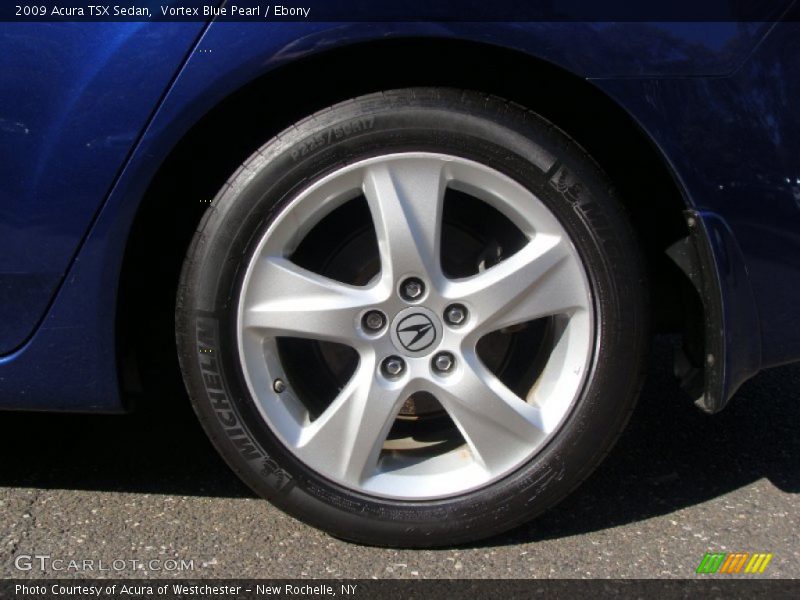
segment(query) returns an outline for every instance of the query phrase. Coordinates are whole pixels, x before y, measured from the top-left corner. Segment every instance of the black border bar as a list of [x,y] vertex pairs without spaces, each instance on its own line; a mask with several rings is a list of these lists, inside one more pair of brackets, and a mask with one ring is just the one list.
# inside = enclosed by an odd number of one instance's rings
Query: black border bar
[[800,594],[800,580],[756,579],[748,576],[725,578],[709,576],[696,579],[678,580],[674,579],[598,580],[574,579],[517,580],[513,579],[483,580],[411,580],[405,579],[383,580],[250,580],[206,579],[202,580],[136,579],[5,579],[0,582],[0,599],[80,599],[129,600],[133,598],[144,598],[170,600],[179,598],[194,599],[254,599],[291,600],[306,599],[372,600],[380,599],[451,600],[455,598],[502,600],[541,598],[591,598],[597,600],[628,598],[657,598],[661,600],[682,600],[687,598],[770,599],[797,598]]
[[753,22],[773,21],[784,18],[794,19],[787,13],[797,0],[462,0],[394,0],[289,0],[285,3],[261,0],[5,0],[0,5],[0,21],[54,22],[175,21],[207,21],[211,19],[239,22],[406,22],[420,21],[447,22]]

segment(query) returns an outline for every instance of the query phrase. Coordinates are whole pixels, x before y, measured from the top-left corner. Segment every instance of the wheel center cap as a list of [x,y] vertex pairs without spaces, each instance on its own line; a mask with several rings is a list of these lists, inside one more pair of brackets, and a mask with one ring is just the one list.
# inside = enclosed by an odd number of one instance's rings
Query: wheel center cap
[[429,354],[438,346],[442,336],[442,327],[439,318],[429,309],[422,307],[412,307],[400,311],[392,321],[391,330],[391,338],[397,350],[408,356],[417,357]]

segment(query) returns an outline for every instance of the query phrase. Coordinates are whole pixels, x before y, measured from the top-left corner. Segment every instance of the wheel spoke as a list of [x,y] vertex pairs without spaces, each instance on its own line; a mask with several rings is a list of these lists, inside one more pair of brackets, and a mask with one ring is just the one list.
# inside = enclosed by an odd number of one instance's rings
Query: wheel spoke
[[359,312],[376,301],[374,290],[350,286],[304,269],[283,258],[267,257],[252,274],[250,285],[252,299],[243,311],[243,324],[246,329],[262,330],[274,335],[343,342],[352,342],[356,340],[356,325]]
[[452,282],[447,291],[447,295],[455,299],[460,299],[469,304],[476,315],[482,333],[552,315],[567,313],[585,307],[586,297],[582,276],[578,266],[574,261],[568,260],[570,251],[566,241],[556,235],[536,235],[532,241],[515,254],[484,272],[467,279]]
[[364,190],[375,226],[380,254],[382,273],[387,279],[395,279],[405,274],[429,275],[433,278],[441,272],[439,263],[441,234],[441,217],[446,180],[441,162],[433,160],[409,159],[401,161],[383,163],[367,167],[364,179]]
[[479,362],[476,356],[465,358],[467,363],[460,373],[452,375],[458,380],[451,383],[443,384],[433,392],[461,432],[479,463],[490,473],[500,472],[506,469],[523,455],[530,453],[545,435],[538,408],[526,402],[517,396]]
[[362,361],[352,378],[322,415],[304,429],[296,451],[300,457],[315,461],[328,474],[358,485],[371,475],[377,467],[380,452],[405,397],[402,386],[396,387],[379,380],[376,374],[376,361],[373,356]]

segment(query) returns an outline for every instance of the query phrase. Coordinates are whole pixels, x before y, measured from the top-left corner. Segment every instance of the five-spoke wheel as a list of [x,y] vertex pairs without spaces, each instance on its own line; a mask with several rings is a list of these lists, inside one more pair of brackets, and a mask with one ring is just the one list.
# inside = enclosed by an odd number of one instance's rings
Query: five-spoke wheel
[[271,140],[238,169],[213,202],[187,254],[178,294],[176,328],[181,366],[194,408],[217,449],[246,483],[283,510],[339,536],[368,543],[399,546],[432,546],[460,543],[498,533],[543,512],[586,478],[620,433],[632,409],[640,383],[647,336],[645,277],[637,242],[610,182],[583,150],[551,124],[527,110],[497,98],[466,91],[421,88],[383,92],[347,101],[299,122]]
[[[429,153],[402,153],[375,157],[342,167],[301,192],[275,217],[250,258],[239,301],[239,351],[248,386],[265,421],[298,458],[319,473],[350,488],[388,498],[429,499],[467,492],[500,477],[527,461],[559,426],[580,390],[592,354],[593,314],[590,288],[578,253],[557,218],[527,189],[488,166],[454,156]],[[375,259],[380,270],[361,286],[342,281],[291,262],[293,250],[331,213],[363,198],[368,208],[367,226],[374,228],[377,257],[357,256],[357,260]],[[461,249],[443,247],[443,217],[447,197],[450,227],[459,226],[459,211],[474,211],[477,203],[513,224],[524,241],[491,266],[475,264],[476,273],[465,277],[448,277],[441,258]],[[313,415],[303,390],[294,388],[279,347],[282,337],[333,342],[351,348],[358,356],[355,369],[320,415]],[[528,327],[542,319],[551,320],[544,356],[537,378],[524,394],[517,393],[484,363],[478,350],[481,340],[489,334]],[[422,393],[432,396],[455,427],[451,437],[462,436],[463,444],[406,444],[405,452],[386,442],[407,401]],[[503,233],[491,229],[495,222],[487,219],[481,238],[498,239]],[[326,367],[309,359],[302,378]],[[290,387],[276,397],[272,381],[287,380]],[[405,437],[420,438],[425,428],[406,426]],[[343,240],[332,238],[324,254],[333,253]],[[339,232],[342,239],[352,235],[347,227]],[[460,195],[449,199],[449,189]]]

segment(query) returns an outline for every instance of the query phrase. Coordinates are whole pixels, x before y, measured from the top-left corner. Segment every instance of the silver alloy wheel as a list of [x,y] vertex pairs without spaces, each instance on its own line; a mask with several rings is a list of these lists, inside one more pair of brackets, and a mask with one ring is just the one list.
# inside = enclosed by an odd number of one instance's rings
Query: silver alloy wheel
[[[276,216],[253,253],[242,281],[237,318],[238,346],[245,380],[259,411],[271,430],[298,459],[325,477],[351,489],[383,498],[422,500],[449,497],[488,485],[529,461],[561,426],[582,389],[595,347],[593,299],[582,261],[564,228],[548,208],[527,189],[490,167],[460,157],[429,153],[402,153],[375,157],[343,167],[303,190]],[[444,197],[446,188],[462,191],[490,205],[509,219],[528,240],[520,250],[474,276],[458,279],[446,278],[440,262]],[[378,243],[380,273],[364,286],[350,285],[300,267],[289,259],[304,237],[330,212],[362,194],[366,198]],[[283,367],[277,341],[285,337],[335,342],[351,347],[359,357],[353,374],[322,414],[313,419],[296,395]],[[478,342],[487,334],[545,317],[553,317],[556,333],[540,375],[524,398],[515,394],[479,359]],[[407,398],[422,391],[436,398],[460,432],[465,445],[408,462],[386,449],[387,435]],[[387,316],[387,325],[377,332],[363,328],[364,315],[377,309]],[[422,281],[425,291],[414,299],[404,299],[401,286],[409,277]],[[400,356],[405,366],[397,376],[388,377],[381,364],[389,356]],[[445,321],[444,314],[453,303],[465,308],[466,320],[456,325]],[[453,357],[452,366],[446,371],[437,368],[433,359],[443,353]],[[280,394],[273,389],[277,379],[290,383]]]

